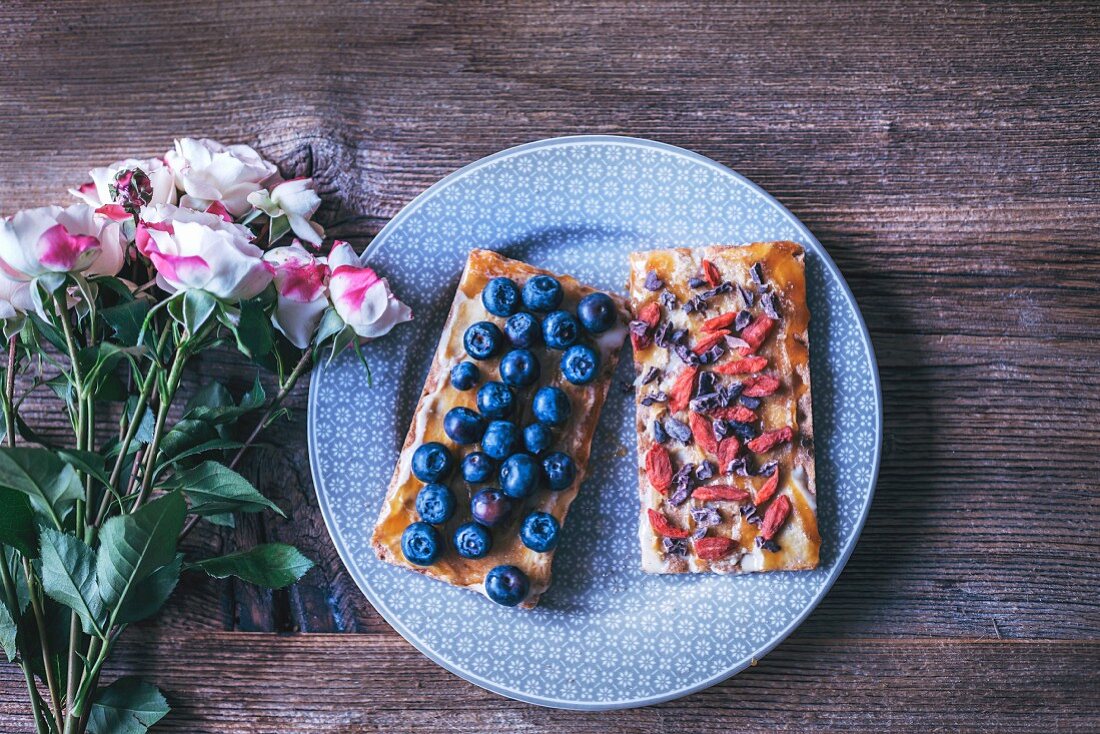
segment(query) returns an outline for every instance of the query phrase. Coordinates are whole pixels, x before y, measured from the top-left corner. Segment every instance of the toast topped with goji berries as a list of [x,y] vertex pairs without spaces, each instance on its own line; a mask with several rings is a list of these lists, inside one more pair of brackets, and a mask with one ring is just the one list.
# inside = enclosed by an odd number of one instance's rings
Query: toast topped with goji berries
[[630,325],[636,368],[637,425],[641,511],[639,531],[643,570],[650,573],[739,572],[811,569],[817,567],[820,542],[817,523],[808,334],[809,317],[802,247],[792,242],[766,242],[743,245],[641,252],[630,255],[630,290],[634,319]]
[[559,275],[477,248],[470,253],[372,537],[372,545],[380,559],[454,585],[480,592],[501,605],[533,608],[550,584],[552,559],[566,514],[586,475],[592,440],[627,331],[628,315],[625,299],[596,291],[567,276]]

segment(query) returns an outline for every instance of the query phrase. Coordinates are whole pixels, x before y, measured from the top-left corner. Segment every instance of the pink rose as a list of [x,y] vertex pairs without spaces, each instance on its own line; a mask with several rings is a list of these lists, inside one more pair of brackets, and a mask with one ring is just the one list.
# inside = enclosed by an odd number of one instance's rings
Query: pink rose
[[91,181],[69,191],[90,206],[96,208],[116,203],[116,198],[111,195],[110,187],[116,183],[116,176],[123,171],[139,169],[147,175],[152,188],[149,204],[176,203],[177,196],[173,174],[161,158],[137,159],[130,158],[119,161],[108,166],[95,168],[90,171]]
[[220,214],[217,206],[212,207],[209,211],[203,212],[168,204],[160,204],[146,207],[141,210],[135,234],[135,245],[141,254],[146,254],[151,237],[149,233],[153,230],[172,232],[174,222],[196,222],[212,229],[225,231],[252,240],[252,233],[247,227],[233,223]]
[[51,272],[83,272],[88,275],[116,275],[124,265],[126,244],[118,223],[97,215],[92,208],[84,204],[77,204],[64,209],[58,206],[49,206],[19,211],[11,218],[0,221],[0,268],[15,280],[26,281]]
[[293,245],[272,249],[265,254],[264,258],[274,269],[274,278],[278,294],[276,310],[272,317],[273,325],[300,349],[308,348],[319,322],[328,305],[326,282],[329,275],[329,269],[323,258],[315,258],[296,240]]
[[6,321],[34,309],[29,282],[20,281],[10,278],[0,269],[0,321]]
[[331,271],[329,282],[329,292],[335,311],[362,339],[373,339],[385,335],[396,325],[412,320],[411,310],[393,295],[385,278],[381,278],[370,268],[364,266],[349,244],[337,241],[334,246],[328,260]]
[[169,294],[190,289],[203,290],[223,300],[244,300],[258,295],[272,280],[273,274],[262,258],[263,253],[237,225],[228,224],[215,215],[204,215],[218,221],[217,225],[208,222],[194,221],[188,216],[144,226],[143,236],[144,252],[156,268],[158,285]]
[[176,186],[186,194],[179,200],[182,206],[205,211],[213,202],[220,202],[233,216],[238,217],[249,211],[248,194],[258,190],[277,173],[275,166],[261,157],[253,148],[245,145],[223,145],[213,140],[185,138],[175,140],[175,148],[165,155],[166,163],[174,173]]

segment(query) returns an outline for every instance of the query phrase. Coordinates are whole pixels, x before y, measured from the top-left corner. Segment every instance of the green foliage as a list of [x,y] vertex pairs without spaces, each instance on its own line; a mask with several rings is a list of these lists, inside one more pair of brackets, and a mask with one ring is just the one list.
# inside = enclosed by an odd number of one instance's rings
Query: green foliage
[[170,709],[165,698],[157,688],[134,677],[124,677],[97,691],[89,716],[88,731],[94,734],[143,734],[166,715]]
[[28,496],[13,489],[0,488],[0,545],[11,546],[27,557],[34,558],[38,556],[36,525],[35,517]]
[[40,448],[16,447],[2,447],[0,451],[0,487],[18,491],[28,496],[33,506],[52,520],[56,527],[61,527],[61,520],[81,496],[82,491],[76,471],[54,452]]
[[76,612],[80,618],[85,632],[102,637],[106,616],[104,605],[100,595],[96,575],[96,558],[94,552],[79,538],[43,526],[40,530],[41,570],[43,590],[52,598]]
[[189,570],[201,570],[216,578],[225,578],[233,575],[246,581],[263,587],[277,589],[282,588],[298,580],[315,565],[295,547],[280,543],[270,543],[255,546],[248,550],[191,563],[185,567]]
[[143,300],[133,300],[103,309],[99,313],[103,320],[113,330],[113,339],[124,346],[138,346],[138,337],[143,323],[150,310],[149,301]]
[[191,502],[190,512],[201,517],[229,512],[258,512],[269,509],[281,515],[286,516],[276,505],[265,497],[246,479],[236,472],[217,462],[205,461],[197,466],[174,474],[165,484],[166,488],[182,491]]

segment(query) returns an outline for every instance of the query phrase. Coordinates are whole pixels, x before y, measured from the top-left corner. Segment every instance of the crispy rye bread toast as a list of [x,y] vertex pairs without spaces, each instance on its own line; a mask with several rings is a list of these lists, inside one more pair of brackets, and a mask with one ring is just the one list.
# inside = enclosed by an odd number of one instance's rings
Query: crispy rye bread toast
[[[635,315],[652,302],[660,307],[660,323],[648,336],[634,337],[636,366],[640,382],[651,369],[659,370],[659,378],[637,388],[637,425],[641,511],[639,530],[643,570],[652,573],[714,572],[719,573],[811,569],[817,567],[820,542],[817,523],[808,341],[809,312],[807,308],[803,249],[793,242],[774,242],[633,253],[630,259],[630,292]],[[716,372],[716,386],[731,386],[765,376],[777,377],[780,385],[774,393],[761,397],[748,433],[733,437],[741,444],[731,473],[731,451],[724,451],[725,466],[720,466],[713,417],[732,419],[742,403],[735,399],[725,410],[685,400],[698,394],[700,379],[689,380],[690,396],[671,396],[667,402],[643,403],[645,396],[659,391],[672,395],[677,378],[690,368],[675,352],[652,342],[657,330],[668,320],[674,329],[686,329],[684,344],[691,349],[716,330],[704,329],[707,320],[745,310],[754,321],[766,316],[761,299],[770,291],[778,317],[757,349],[740,349],[735,340],[746,332],[727,325],[732,344],[721,338],[720,353],[703,357],[712,363],[696,365],[697,373]],[[668,451],[672,471],[710,460],[716,468],[713,478],[682,480],[690,494],[686,501],[675,485],[661,492],[646,471],[646,456],[653,450],[655,461],[662,448]],[[754,434],[791,427],[791,437],[758,454],[749,448]],[[667,426],[670,416],[693,429],[687,443],[653,434],[655,421]],[[790,503],[784,519],[769,543],[763,543],[768,513],[777,503]],[[684,310],[688,300],[726,281],[734,287],[706,299],[705,310]],[[753,372],[730,371],[734,363],[749,353],[768,359],[765,367]],[[672,527],[691,537],[673,539],[659,533],[649,511],[659,512]],[[757,473],[771,462],[777,462],[778,486],[767,488],[769,477]],[[656,292],[646,288],[647,275],[652,272],[664,284]],[[707,279],[705,260],[714,265],[709,282],[690,287],[691,278]],[[715,517],[701,519],[707,507],[718,511],[719,523],[707,526]],[[759,262],[763,283],[757,284],[749,269]],[[722,491],[699,491],[706,487],[732,487],[721,500]],[[748,307],[737,286],[747,290],[754,302]],[[776,518],[783,513],[780,506],[772,512]],[[662,292],[667,291],[675,297],[675,304]]]
[[[476,389],[461,392],[450,385],[449,372],[454,365],[467,359],[462,340],[466,328],[485,319],[503,327],[505,319],[488,314],[479,295],[490,279],[500,276],[510,277],[520,285],[536,274],[554,275],[565,290],[561,308],[575,313],[578,300],[596,291],[567,276],[561,276],[487,250],[475,249],[470,253],[372,537],[372,546],[380,559],[457,586],[484,593],[483,580],[489,569],[502,564],[516,565],[528,575],[532,590],[520,607],[533,608],[550,584],[553,552],[539,553],[527,549],[518,538],[518,525],[531,510],[549,512],[564,526],[565,516],[586,475],[591,443],[626,334],[628,314],[625,299],[609,293],[620,310],[619,324],[595,338],[584,337],[600,354],[601,362],[597,379],[586,385],[573,385],[562,377],[559,364],[561,353],[541,346],[533,350],[541,362],[541,377],[534,386],[517,391],[518,412],[512,418],[521,428],[531,421],[530,398],[539,387],[550,384],[565,390],[572,404],[572,416],[565,425],[557,429],[551,451],[564,451],[574,458],[578,470],[575,482],[564,491],[552,492],[542,487],[530,497],[518,502],[509,522],[493,529],[493,548],[485,558],[473,560],[457,556],[450,541],[458,525],[470,521],[469,498],[477,491],[496,482],[476,486],[465,483],[457,471],[446,481],[458,499],[456,515],[440,529],[446,547],[438,562],[427,568],[408,563],[401,551],[401,534],[409,524],[418,520],[414,502],[422,484],[411,472],[411,454],[424,442],[439,441],[450,449],[458,465],[465,454],[479,449],[477,445],[459,447],[444,434],[441,421],[448,410],[461,405],[476,410]],[[498,379],[499,357],[508,350],[504,348],[498,356],[478,363],[483,381]]]

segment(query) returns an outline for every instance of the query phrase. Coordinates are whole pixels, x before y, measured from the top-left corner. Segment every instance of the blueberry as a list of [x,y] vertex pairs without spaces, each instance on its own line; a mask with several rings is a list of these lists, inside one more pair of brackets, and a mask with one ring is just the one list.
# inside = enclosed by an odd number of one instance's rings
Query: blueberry
[[446,477],[454,467],[454,459],[446,447],[438,442],[431,442],[422,445],[416,449],[412,457],[411,464],[414,475],[423,482],[432,483]]
[[408,561],[414,564],[422,566],[430,566],[438,559],[442,548],[442,539],[437,529],[426,522],[416,522],[409,525],[402,534],[401,545],[403,554]]
[[507,520],[511,513],[514,505],[512,499],[496,488],[489,488],[480,491],[471,498],[471,514],[475,520],[487,527],[491,527]]
[[455,549],[459,556],[470,559],[478,559],[487,555],[492,548],[492,538],[490,532],[482,525],[476,522],[468,522],[458,527],[454,534],[453,539]]
[[525,498],[535,491],[539,477],[539,466],[536,460],[529,455],[521,453],[511,455],[502,463],[499,475],[502,491],[512,498]]
[[599,364],[599,356],[592,348],[586,345],[574,345],[564,352],[560,362],[561,371],[564,377],[573,384],[582,385],[590,383],[597,375]]
[[451,384],[456,389],[462,391],[468,390],[475,386],[480,379],[480,371],[476,364],[468,361],[464,361],[454,366],[450,373]]
[[484,579],[485,594],[493,601],[504,606],[512,607],[521,603],[526,597],[529,591],[530,585],[528,578],[524,572],[515,566],[509,565],[501,565],[490,570]]
[[517,450],[520,440],[518,427],[510,421],[497,420],[490,422],[482,438],[481,444],[483,452],[493,459],[502,461]]
[[470,444],[478,442],[484,432],[485,422],[481,415],[467,407],[457,407],[450,410],[444,417],[443,426],[445,434],[458,444]]
[[482,360],[495,356],[502,344],[503,336],[499,328],[493,322],[483,321],[471,325],[464,334],[464,344],[467,354],[475,359]]
[[513,314],[518,310],[520,303],[520,291],[515,282],[506,277],[497,277],[490,281],[483,290],[481,295],[483,304],[490,313],[499,317],[507,317]]
[[499,366],[500,377],[504,383],[518,387],[525,387],[529,386],[538,380],[540,373],[540,364],[536,356],[529,349],[517,349],[507,353],[502,359]]
[[448,521],[454,514],[456,503],[455,496],[449,488],[443,484],[433,483],[424,486],[417,495],[416,502],[416,509],[422,521],[434,525],[442,524]]
[[532,404],[532,411],[537,420],[551,426],[558,426],[564,424],[569,418],[571,414],[571,407],[569,399],[565,392],[558,387],[546,386],[539,389],[534,396]]
[[557,519],[552,514],[536,511],[529,514],[524,520],[520,529],[520,538],[524,545],[535,552],[546,552],[554,549],[557,545],[560,525]]
[[575,343],[579,334],[580,326],[575,317],[567,311],[554,311],[545,318],[542,325],[544,342],[549,347],[555,349],[564,349]]
[[569,455],[562,452],[555,452],[544,458],[542,462],[543,470],[550,489],[557,491],[564,490],[572,485],[576,477],[576,469],[574,461]]
[[607,295],[603,293],[592,293],[580,300],[577,309],[577,315],[585,329],[594,334],[605,332],[615,324],[618,314],[613,300]]
[[538,455],[545,451],[551,445],[553,437],[551,430],[547,425],[539,422],[535,422],[525,427],[523,434],[524,444],[527,451],[534,455]]
[[514,346],[520,348],[530,348],[538,345],[541,340],[541,325],[536,317],[526,312],[519,312],[508,318],[504,326],[504,333]]
[[524,285],[522,293],[522,299],[525,306],[531,310],[541,312],[549,312],[558,307],[563,297],[563,290],[557,279],[546,275],[540,275],[530,278]]
[[495,471],[495,462],[484,452],[476,451],[466,455],[461,462],[461,472],[465,481],[472,484],[487,482],[493,475]]
[[481,414],[491,419],[507,417],[512,411],[515,405],[515,396],[511,388],[500,382],[492,381],[484,384],[477,392],[477,405]]

